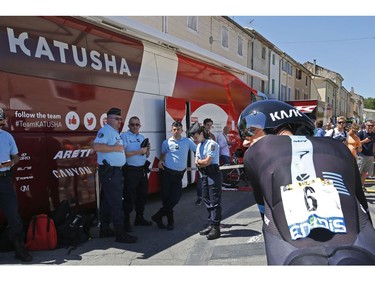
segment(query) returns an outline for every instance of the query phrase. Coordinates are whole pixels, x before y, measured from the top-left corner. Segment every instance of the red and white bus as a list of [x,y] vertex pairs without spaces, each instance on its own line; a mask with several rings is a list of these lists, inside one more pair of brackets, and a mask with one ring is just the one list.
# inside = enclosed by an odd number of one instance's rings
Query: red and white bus
[[[239,114],[246,106],[257,98],[257,91],[248,86],[232,73],[208,61],[199,60],[180,51],[155,44],[140,37],[120,31],[86,17],[0,17],[0,106],[5,110],[9,123],[5,129],[11,132],[17,143],[21,160],[15,168],[14,185],[19,199],[21,216],[26,219],[38,213],[48,212],[64,199],[70,200],[72,206],[82,210],[96,208],[99,185],[96,173],[96,155],[91,147],[97,131],[106,123],[106,112],[111,107],[120,107],[125,118],[123,131],[127,130],[128,119],[136,114],[142,122],[141,133],[150,139],[152,149],[149,159],[153,169],[149,176],[149,192],[154,193],[159,190],[157,165],[162,141],[168,137],[172,120],[182,120],[186,131],[194,120],[201,122],[208,117],[214,120],[214,133],[219,133],[225,125],[230,126],[232,135],[237,141],[237,148],[241,145],[236,129]],[[185,173],[184,187],[195,181],[194,173]]]

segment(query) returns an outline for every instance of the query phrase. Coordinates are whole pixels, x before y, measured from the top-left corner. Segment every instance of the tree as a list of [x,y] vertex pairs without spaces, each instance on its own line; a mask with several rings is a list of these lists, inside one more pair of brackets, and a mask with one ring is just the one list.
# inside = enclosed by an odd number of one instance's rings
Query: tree
[[364,101],[364,108],[369,109],[371,109],[375,110],[375,98],[365,98]]

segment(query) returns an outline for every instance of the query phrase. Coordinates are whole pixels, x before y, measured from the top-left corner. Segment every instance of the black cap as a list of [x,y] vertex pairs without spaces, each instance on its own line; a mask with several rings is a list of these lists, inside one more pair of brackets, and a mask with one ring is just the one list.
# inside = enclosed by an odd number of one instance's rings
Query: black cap
[[116,108],[112,108],[107,112],[107,116],[112,115],[116,115],[121,116],[121,109]]
[[198,121],[197,121],[193,123],[190,128],[188,132],[188,134],[191,138],[200,128],[200,125]]

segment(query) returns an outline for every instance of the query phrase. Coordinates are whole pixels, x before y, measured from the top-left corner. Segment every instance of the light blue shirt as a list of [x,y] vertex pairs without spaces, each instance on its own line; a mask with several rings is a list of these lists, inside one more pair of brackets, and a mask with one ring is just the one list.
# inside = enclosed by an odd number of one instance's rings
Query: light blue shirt
[[[118,131],[108,124],[107,124],[99,130],[95,139],[94,143],[113,145],[118,144],[123,145],[122,140]],[[126,159],[125,152],[124,151],[120,152],[97,152],[98,158],[97,156],[97,161],[99,165],[103,165],[103,160],[105,160],[112,166],[121,167],[125,165]]]
[[189,150],[195,152],[197,146],[190,138],[182,137],[178,140],[176,140],[172,137],[163,141],[161,149],[161,153],[165,155],[165,159],[164,163],[166,167],[173,170],[182,171],[186,169],[187,165],[188,154]]
[[[11,160],[11,155],[17,155],[18,153],[18,148],[14,139],[12,135],[6,131],[0,129],[0,162],[3,162]],[[4,167],[0,169],[0,171],[6,171],[11,169],[11,167]]]
[[216,142],[210,139],[207,139],[201,143],[200,142],[197,146],[196,153],[196,157],[199,159],[206,159],[207,157],[211,157],[212,159],[211,164],[219,164],[219,150],[220,152],[219,146]]
[[[141,145],[142,141],[146,138],[143,135],[139,134],[134,134],[129,130],[126,132],[121,134],[121,138],[122,138],[125,151],[127,152],[140,150],[141,149]],[[127,157],[127,162],[126,160],[127,165],[139,167],[144,165],[147,159],[146,155],[137,154],[130,157]]]

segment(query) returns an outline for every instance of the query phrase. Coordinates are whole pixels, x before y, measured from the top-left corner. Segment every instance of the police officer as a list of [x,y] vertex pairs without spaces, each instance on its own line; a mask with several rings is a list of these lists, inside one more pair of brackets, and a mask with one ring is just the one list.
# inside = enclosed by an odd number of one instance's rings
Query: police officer
[[145,219],[144,214],[145,207],[148,195],[148,168],[146,161],[150,154],[150,144],[148,143],[145,147],[141,147],[141,144],[144,143],[145,137],[141,134],[139,132],[141,125],[140,119],[136,116],[134,116],[129,119],[128,126],[129,130],[126,132],[121,134],[125,151],[127,161],[123,169],[124,173],[123,208],[125,217],[124,224],[125,222],[125,227],[128,232],[133,231],[130,222],[130,214],[135,206],[136,215],[134,225],[143,226],[151,226],[152,222]]
[[220,237],[220,223],[222,219],[221,197],[222,191],[222,180],[223,182],[222,174],[219,168],[219,145],[214,140],[210,139],[209,133],[203,125],[195,131],[190,133],[193,137],[195,142],[198,143],[196,153],[195,163],[198,168],[202,182],[203,201],[209,214],[208,221],[209,219],[209,224],[207,228],[199,232],[200,235],[205,235],[208,240],[216,239]]
[[15,248],[15,258],[19,259],[24,262],[30,262],[33,258],[27,251],[24,246],[24,239],[23,224],[18,212],[18,205],[17,196],[12,184],[13,166],[19,162],[18,149],[14,139],[12,135],[2,129],[6,124],[6,117],[2,108],[0,108],[0,207],[3,211],[9,226],[9,239],[14,242]]
[[254,191],[254,196],[263,220],[263,229],[268,265],[375,265],[375,231],[372,224],[367,201],[362,189],[359,170],[355,159],[346,145],[332,138],[313,138],[314,123],[304,114],[290,105],[277,100],[266,100],[252,103],[241,114],[238,124],[240,136],[251,143],[244,156],[244,165],[246,174]]
[[[93,148],[97,153],[97,160],[99,167],[99,177],[102,187],[100,206],[100,238],[115,236],[117,242],[124,243],[136,243],[137,237],[127,234],[124,228],[124,221],[122,207],[122,197],[123,193],[122,176],[122,168],[126,161],[123,144],[119,132],[122,123],[121,110],[117,108],[111,108],[107,113],[107,124],[99,130],[93,144]],[[110,227],[111,220],[114,227],[114,233]]]
[[161,151],[160,160],[158,164],[161,182],[162,206],[159,211],[150,218],[155,222],[156,222],[159,228],[166,228],[162,221],[163,216],[167,216],[167,230],[174,230],[174,224],[173,209],[180,199],[182,194],[182,181],[187,165],[187,161],[189,153],[189,150],[195,153],[197,145],[189,138],[182,137],[183,127],[181,122],[176,121],[172,123],[172,136],[168,139],[163,141]]

